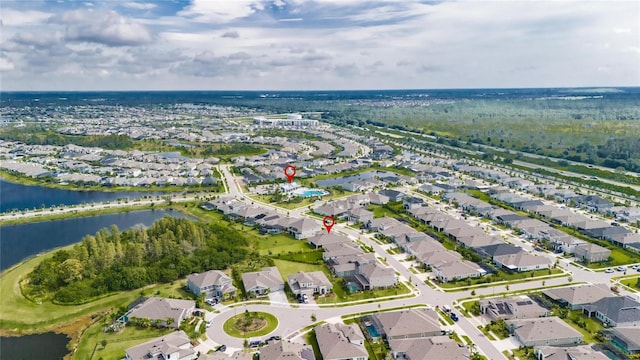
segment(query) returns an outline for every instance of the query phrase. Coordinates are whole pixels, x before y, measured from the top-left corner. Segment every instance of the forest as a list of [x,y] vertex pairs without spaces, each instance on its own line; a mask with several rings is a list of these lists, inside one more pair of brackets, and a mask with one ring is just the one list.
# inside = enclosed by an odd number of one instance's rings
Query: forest
[[92,135],[84,136],[64,135],[53,131],[40,125],[32,125],[30,126],[21,128],[15,127],[4,127],[0,133],[0,139],[10,141],[17,141],[32,145],[51,145],[62,146],[71,144],[88,147],[98,147],[111,150],[122,149],[128,149],[132,147],[134,142],[128,135]]
[[159,220],[147,229],[138,227],[122,232],[114,225],[109,229],[102,229],[94,235],[88,235],[69,250],[62,249],[55,252],[52,257],[44,260],[29,274],[28,281],[24,284],[23,291],[27,297],[40,300],[49,300],[62,304],[76,304],[86,302],[98,296],[117,291],[137,289],[150,284],[171,282],[184,277],[189,274],[214,269],[224,269],[248,257],[248,241],[244,234],[219,224],[205,224],[182,218],[165,217]]

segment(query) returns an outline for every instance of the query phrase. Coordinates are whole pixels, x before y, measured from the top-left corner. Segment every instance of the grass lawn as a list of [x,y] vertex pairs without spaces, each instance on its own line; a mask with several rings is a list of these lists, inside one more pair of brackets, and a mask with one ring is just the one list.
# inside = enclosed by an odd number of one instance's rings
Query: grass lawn
[[[251,312],[249,313],[244,313],[236,315],[228,319],[223,325],[223,329],[228,335],[239,338],[248,338],[267,335],[276,329],[278,325],[278,320],[274,315],[263,312]],[[245,322],[245,320],[250,321],[256,318],[265,321],[265,323],[254,331],[243,332],[242,329],[236,326],[237,324],[241,324]]]
[[265,235],[261,235],[254,229],[252,229],[245,232],[245,233],[249,234],[254,241],[254,248],[262,255],[273,255],[312,251],[312,247],[304,240],[297,240],[287,234]]
[[327,267],[323,264],[319,265],[313,264],[308,264],[290,261],[285,260],[273,259],[274,263],[280,272],[286,282],[287,278],[287,275],[295,274],[299,271],[309,272],[314,271],[323,271],[329,278],[330,273]]
[[[102,358],[104,360],[121,360],[124,356],[124,350],[128,348],[142,343],[173,331],[168,329],[138,329],[132,326],[126,327],[119,333],[105,333],[101,331],[104,326],[103,320],[98,322],[89,327],[83,335],[76,351],[73,356],[73,359],[84,359],[89,360]],[[107,340],[107,345],[103,349],[102,340]]]
[[638,286],[640,283],[640,276],[634,276],[636,277],[625,278],[624,280],[620,280],[620,283],[627,286],[631,288],[631,289],[640,290],[640,286]]
[[410,293],[410,289],[400,281],[397,286],[392,288],[362,291],[351,293],[344,291],[336,281],[333,285],[333,292],[335,296],[325,297],[320,297],[315,301],[319,304],[331,304],[343,302],[347,302],[360,300],[375,299],[390,296],[402,295]]
[[583,334],[583,342],[590,343],[596,343],[599,341],[594,337],[597,335],[598,331],[604,329],[604,328],[600,322],[594,318],[589,318],[583,315],[580,310],[574,310],[570,311],[567,317],[562,319],[574,328]]

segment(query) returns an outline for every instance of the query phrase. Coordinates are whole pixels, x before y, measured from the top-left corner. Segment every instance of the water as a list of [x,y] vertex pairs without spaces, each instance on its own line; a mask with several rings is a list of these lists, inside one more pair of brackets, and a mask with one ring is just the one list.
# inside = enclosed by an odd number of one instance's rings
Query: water
[[375,326],[371,324],[372,325],[366,325],[366,328],[371,337],[375,339],[380,337],[380,335]]
[[63,358],[69,352],[66,348],[69,339],[66,335],[49,332],[41,334],[16,337],[0,337],[0,359],[15,360],[31,360],[35,359],[44,360],[58,360]]
[[111,201],[126,198],[134,199],[146,196],[154,196],[162,194],[157,192],[112,192],[90,191],[79,191],[50,188],[34,185],[24,185],[10,182],[0,179],[0,212],[14,210],[26,210],[35,208],[56,206],[61,205],[76,205],[84,203]]
[[350,182],[358,180],[362,180],[371,179],[377,177],[398,176],[396,173],[383,171],[369,171],[358,174],[344,177],[339,177],[316,181],[316,185],[324,187],[341,186]]
[[308,189],[306,190],[304,190],[299,196],[306,198],[309,197],[318,196],[322,196],[327,195],[327,192],[322,190]]
[[178,217],[185,217],[185,215],[177,211],[167,210],[144,210],[76,218],[12,225],[0,226],[0,271],[8,268],[24,259],[49,250],[79,242],[85,235],[94,234],[101,229],[116,224],[122,231],[139,224],[149,226],[159,219],[167,215]]

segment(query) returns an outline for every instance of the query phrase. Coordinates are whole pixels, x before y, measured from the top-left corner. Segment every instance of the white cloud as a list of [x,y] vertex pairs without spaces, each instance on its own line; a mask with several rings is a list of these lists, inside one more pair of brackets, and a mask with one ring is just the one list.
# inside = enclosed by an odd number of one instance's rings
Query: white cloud
[[3,26],[9,27],[16,26],[24,26],[40,24],[44,22],[47,19],[53,15],[46,12],[33,10],[29,10],[23,11],[5,7],[3,7],[0,13],[0,17]]
[[132,2],[126,2],[121,4],[123,7],[132,9],[143,10],[148,10],[153,9],[157,7],[157,5],[152,3]]
[[254,13],[258,10],[264,9],[264,4],[265,0],[242,0],[222,1],[200,0],[192,0],[193,3],[177,14],[197,22],[216,23],[226,23],[236,19],[246,17]]
[[123,46],[140,45],[150,43],[153,39],[151,32],[142,24],[130,18],[126,18],[114,11],[105,11],[76,10],[67,12],[59,16],[52,17],[50,22],[62,24],[66,26],[65,35],[66,40],[73,41],[95,43],[103,44],[109,46]]
[[3,57],[1,57],[0,60],[0,71],[4,72],[14,70],[15,68],[15,64],[9,60]]

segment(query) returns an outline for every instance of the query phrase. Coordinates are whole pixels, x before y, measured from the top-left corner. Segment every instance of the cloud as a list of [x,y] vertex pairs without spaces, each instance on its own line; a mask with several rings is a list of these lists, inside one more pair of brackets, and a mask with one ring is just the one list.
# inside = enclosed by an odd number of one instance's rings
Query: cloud
[[0,71],[5,72],[7,72],[15,69],[15,64],[8,59],[4,57],[1,57],[0,60]]
[[257,11],[263,10],[266,1],[262,0],[242,0],[222,1],[200,0],[192,0],[191,4],[177,14],[197,22],[214,23],[225,23],[252,15]]
[[157,5],[152,3],[131,2],[125,2],[120,5],[120,6],[131,9],[142,10],[148,10],[153,9],[157,7]]
[[73,10],[51,18],[50,22],[65,25],[65,40],[73,42],[81,42],[96,43],[111,46],[133,46],[147,44],[153,41],[153,37],[150,31],[143,25],[132,19],[123,16],[114,11],[105,11]]
[[0,19],[2,23],[3,27],[6,26],[8,27],[13,26],[23,26],[40,24],[53,15],[46,12],[34,10],[30,10],[22,11],[10,8],[3,5],[2,10],[0,13]]
[[233,30],[229,31],[227,31],[222,34],[221,37],[224,38],[231,38],[236,39],[240,37],[239,33],[237,31]]

